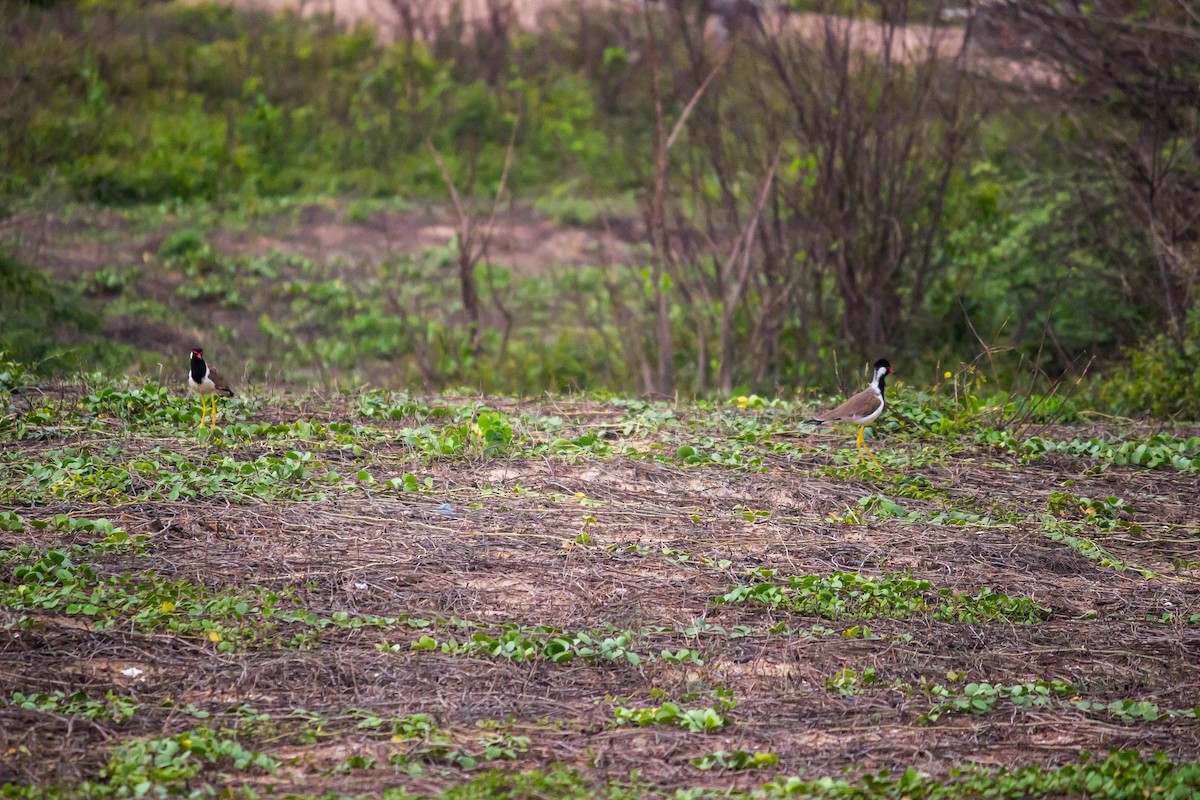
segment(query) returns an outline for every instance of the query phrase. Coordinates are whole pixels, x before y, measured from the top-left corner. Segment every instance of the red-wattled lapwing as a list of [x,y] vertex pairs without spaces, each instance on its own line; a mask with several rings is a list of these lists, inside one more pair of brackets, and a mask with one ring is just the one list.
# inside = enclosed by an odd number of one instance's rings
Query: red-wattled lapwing
[[195,348],[191,350],[190,369],[188,384],[190,390],[201,396],[202,404],[202,415],[200,426],[202,428],[208,410],[205,398],[211,396],[212,400],[211,422],[210,429],[215,430],[216,396],[232,397],[234,394],[227,381],[215,370],[209,367],[204,360],[202,348]]
[[883,358],[875,362],[873,369],[873,379],[867,388],[852,396],[836,408],[814,416],[808,422],[812,424],[839,423],[851,423],[859,426],[856,444],[861,460],[866,452],[878,466],[878,462],[866,446],[863,439],[865,427],[879,417],[886,407],[885,396],[885,377],[894,373],[889,362]]

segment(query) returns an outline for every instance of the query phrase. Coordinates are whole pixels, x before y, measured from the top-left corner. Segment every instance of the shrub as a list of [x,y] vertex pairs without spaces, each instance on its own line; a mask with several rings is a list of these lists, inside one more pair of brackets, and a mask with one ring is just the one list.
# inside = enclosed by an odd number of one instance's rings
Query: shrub
[[[78,292],[62,284],[53,285],[47,275],[32,268],[11,254],[0,249],[0,352],[8,351],[5,360],[24,365],[23,369],[44,373],[65,372],[81,367],[88,371],[106,367],[125,367],[132,359],[133,353],[127,347],[110,342],[101,336],[102,318],[80,298]],[[0,375],[6,371],[0,363]]]
[[1185,333],[1179,337],[1168,334],[1160,334],[1129,351],[1130,362],[1113,372],[1100,386],[1099,395],[1114,411],[1200,420],[1200,343],[1200,306],[1189,312]]

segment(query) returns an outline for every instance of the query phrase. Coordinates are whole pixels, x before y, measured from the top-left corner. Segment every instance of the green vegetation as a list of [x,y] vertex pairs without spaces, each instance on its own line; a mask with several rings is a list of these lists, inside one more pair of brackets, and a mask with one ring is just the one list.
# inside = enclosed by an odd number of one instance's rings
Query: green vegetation
[[1085,558],[1092,560],[1103,566],[1119,571],[1132,570],[1146,578],[1152,578],[1156,573],[1152,570],[1131,564],[1113,554],[1095,540],[1082,535],[1084,531],[1079,527],[1064,523],[1056,517],[1048,516],[1044,522],[1042,533],[1047,539],[1065,544]]
[[1163,756],[1145,760],[1135,752],[1113,752],[1102,760],[1090,758],[1051,771],[1032,766],[1014,769],[973,767],[954,771],[945,782],[927,776],[912,768],[896,776],[884,772],[854,780],[824,778],[808,781],[798,778],[780,779],[764,787],[768,797],[809,797],[826,798],[906,796],[931,800],[946,800],[984,796],[998,798],[1021,798],[1033,796],[1078,795],[1115,800],[1141,797],[1182,798],[1190,796],[1200,784],[1200,769],[1194,764],[1175,764]]
[[724,714],[725,708],[710,707],[689,709],[684,709],[672,702],[666,702],[659,706],[640,708],[633,708],[618,706],[613,710],[618,724],[629,724],[641,726],[658,725],[677,726],[694,733],[700,733],[717,730],[729,724],[729,720]]
[[[517,662],[541,658],[557,663],[568,663],[576,659],[625,662],[636,667],[645,659],[631,649],[634,632],[615,632],[611,635],[578,632],[569,634],[550,630],[524,630],[514,626],[496,636],[483,632],[473,633],[469,639],[461,641],[451,638],[440,641],[426,634],[410,644],[412,650],[438,650],[443,653],[471,657],[510,659]],[[399,651],[399,646],[385,642],[378,646],[383,651]]]
[[[767,582],[736,587],[719,598],[719,602],[728,604],[753,603],[785,609],[794,613],[836,620],[881,618],[903,619],[930,614],[934,619],[956,622],[1006,621],[1019,624],[1032,624],[1049,617],[1049,610],[1030,598],[1009,596],[985,587],[974,593],[955,593],[945,588],[931,593],[929,581],[913,579],[910,575],[884,575],[877,579],[853,573],[837,571],[828,576],[815,575],[791,576],[783,586]],[[774,578],[773,571],[767,570],[761,577]]]
[[279,766],[278,761],[266,755],[248,750],[236,740],[201,726],[169,737],[129,741],[120,745],[106,768],[101,771],[100,793],[119,797],[131,792],[135,795],[142,795],[151,790],[163,794],[185,791],[190,782],[204,769],[231,768],[239,772],[248,770],[274,772]]
[[[1197,454],[1200,449],[1200,437],[1190,437],[1186,439],[1158,434],[1143,441],[1136,440],[1115,442],[1096,439],[1084,440],[1054,441],[1032,436],[1018,444],[1021,450],[1037,453],[1068,452],[1093,458],[1098,461],[1149,467],[1169,466],[1180,471],[1193,472],[1200,471],[1200,463],[1197,459]],[[1000,444],[1005,438],[992,433],[984,438],[990,444]]]
[[[431,138],[461,174],[476,170],[481,186],[499,180],[506,140],[515,126],[522,153],[512,180],[519,185],[541,185],[540,174],[559,172],[572,161],[604,158],[605,137],[594,131],[596,110],[586,84],[536,61],[522,48],[514,48],[512,70],[500,80],[483,81],[482,64],[458,63],[425,46],[379,48],[369,27],[346,33],[325,16],[305,21],[294,15],[275,18],[218,4],[131,6],[117,3],[50,9],[27,3],[6,9],[6,75],[22,64],[28,85],[1,108],[8,172],[2,189],[8,196],[45,188],[40,177],[54,173],[73,197],[108,204],[212,200],[225,196],[287,195],[299,192],[351,192],[368,197],[436,193],[445,189],[424,145]],[[65,14],[77,27],[75,36],[95,45],[80,52],[60,40],[57,14]],[[605,167],[617,186],[629,177],[605,158]]]
[[98,719],[120,722],[130,719],[141,708],[140,704],[127,697],[116,695],[110,690],[101,698],[93,698],[83,692],[68,694],[60,690],[49,692],[33,692],[26,694],[15,690],[8,701],[0,700],[0,704],[5,704],[24,709],[48,713],[60,714],[94,720]]
[[944,698],[927,712],[921,715],[921,721],[934,722],[945,716],[955,713],[986,713],[992,711],[1002,700],[1021,707],[1042,707],[1052,704],[1055,700],[1075,694],[1077,690],[1071,684],[1061,681],[1040,681],[1010,686],[973,683],[968,683],[958,692],[952,692],[941,686],[933,686],[930,693],[936,698]]
[[850,668],[844,669],[827,679],[826,688],[843,696],[848,697],[861,693],[865,688],[879,683],[880,679],[875,668],[868,667],[860,673]]
[[[775,41],[742,43],[727,59],[703,42],[703,15],[670,15],[659,30],[584,10],[563,11],[524,31],[508,13],[486,21],[445,8],[420,10],[401,0],[390,43],[324,15],[270,15],[220,4],[16,3],[0,11],[0,73],[14,89],[0,101],[0,215],[13,219],[0,243],[1,347],[44,372],[71,373],[81,365],[150,370],[198,338],[239,355],[235,370],[333,386],[367,381],[516,393],[593,389],[705,395],[832,384],[837,359],[852,365],[884,348],[907,376],[943,374],[945,364],[967,363],[1005,391],[1005,405],[1053,416],[1091,354],[1113,365],[1129,347],[1132,361],[1084,390],[1091,405],[1118,412],[1195,417],[1196,294],[1191,252],[1195,122],[1175,97],[1154,97],[1153,65],[1168,65],[1178,86],[1194,88],[1195,24],[1172,3],[1145,3],[1129,21],[1106,9],[1078,27],[1053,4],[1038,4],[1042,29],[1088,40],[1085,46],[1036,51],[1074,79],[1047,93],[995,92],[989,75],[957,72],[952,52],[878,60],[853,57],[833,18],[808,17],[806,24],[832,26],[811,53]],[[528,224],[525,208],[560,226],[585,228],[587,246],[515,268],[495,255],[497,230]],[[934,4],[797,3],[872,20],[886,28],[937,23]],[[382,231],[385,243],[319,256],[311,245],[312,214],[354,239]],[[439,234],[432,248],[393,238],[431,203]],[[657,101],[665,129],[680,126],[658,176]],[[979,36],[981,66],[1022,58]],[[224,233],[250,230],[275,234],[267,246],[232,245]],[[1136,182],[1142,152],[1170,153],[1149,180]],[[1106,52],[1113,70],[1097,73],[1073,57]],[[68,242],[101,245],[99,260],[61,251]],[[854,164],[886,165],[888,174],[860,181]],[[998,30],[1030,23],[985,8]],[[636,209],[661,218],[673,235],[660,238]],[[198,309],[218,311],[212,325],[193,325]],[[1120,46],[1112,30],[1143,38],[1137,47]],[[54,264],[53,292],[39,276]],[[1172,24],[1141,26],[1157,14]],[[1158,53],[1143,64],[1128,55]]]
[[230,591],[215,592],[181,579],[166,580],[148,571],[134,578],[127,574],[103,579],[87,563],[75,563],[64,551],[52,549],[42,554],[31,554],[23,558],[10,552],[3,554],[11,566],[12,582],[0,587],[0,603],[12,612],[55,611],[92,619],[92,627],[101,630],[124,625],[147,631],[165,629],[182,636],[202,637],[221,644],[223,649],[251,646],[265,646],[261,640],[276,629],[271,620],[282,597],[274,592],[263,590],[243,593]]
[[779,762],[778,756],[773,753],[765,752],[757,752],[751,753],[743,750],[729,751],[722,750],[710,753],[692,760],[693,765],[702,770],[714,770],[712,769],[735,771],[776,767]]
[[[9,385],[0,396],[0,632],[20,649],[15,682],[0,698],[0,720],[13,735],[11,796],[103,797],[275,793],[294,780],[316,781],[347,798],[377,786],[395,796],[478,796],[529,791],[643,797],[724,793],[734,778],[746,798],[796,793],[833,797],[897,793],[936,798],[1056,790],[1114,779],[1110,761],[1047,766],[1034,743],[1047,726],[1061,726],[1070,758],[1093,744],[1081,719],[1104,725],[1107,741],[1127,750],[1112,797],[1189,785],[1195,708],[1182,692],[1192,667],[1162,647],[1194,634],[1195,527],[1191,522],[1194,445],[1172,428],[1154,436],[1094,424],[1082,447],[1057,428],[1028,432],[954,393],[915,390],[873,433],[882,467],[856,463],[848,432],[809,434],[795,428],[811,407],[788,400],[680,403],[560,396],[533,401],[367,390],[301,395],[255,387],[224,405],[221,428],[199,431],[196,401],[153,381],[89,375],[78,386],[46,390],[21,362],[8,361]],[[829,738],[834,768],[810,769],[808,741],[829,729],[874,731],[883,723],[903,737],[937,732],[958,749],[937,774],[897,777],[853,771],[857,742]],[[982,729],[1002,716],[1015,722],[1012,773],[974,767]],[[1171,735],[1184,755],[1167,763],[1143,743]],[[672,750],[651,765],[642,756],[647,735]],[[1028,649],[1038,636],[1038,672],[1010,654]],[[1131,579],[1140,588],[1116,604],[1102,602]],[[1119,629],[1121,647],[1093,646]],[[567,772],[561,752],[586,752]],[[986,489],[946,477],[967,471]],[[1087,671],[1077,677],[1080,649],[1090,652]]]
[[[1106,800],[1134,800],[1147,797],[1165,800],[1183,800],[1200,788],[1200,764],[1171,762],[1164,756],[1145,758],[1134,752],[1113,751],[1103,758],[1090,757],[1053,769],[1034,767],[1004,768],[973,766],[955,770],[943,781],[911,768],[896,775],[885,771],[852,778],[822,778],[778,777],[766,783],[760,792],[694,789],[678,790],[693,798],[765,798],[798,797],[838,799],[856,797],[906,797],[933,800],[955,800],[983,796],[1015,800],[1032,796],[1084,796]],[[677,791],[664,791],[638,781],[637,775],[626,781],[609,781],[598,785],[570,767],[556,765],[547,769],[513,773],[493,770],[444,792],[414,794],[404,789],[389,788],[380,795],[388,800],[415,800],[419,798],[441,798],[445,800],[478,800],[540,796],[579,800],[600,796],[614,800],[680,797]],[[71,798],[124,796],[122,790],[181,791],[204,764],[215,764],[222,755],[233,760],[224,763],[236,767],[245,756],[234,744],[206,742],[202,728],[197,752],[176,750],[157,739],[147,743],[164,754],[164,766],[152,768],[131,759],[145,758],[144,750],[132,747],[127,761],[114,762],[113,769],[123,770],[107,782],[82,785],[79,790],[47,793],[31,787],[4,786],[4,798]],[[698,759],[697,769],[745,770],[775,766],[774,754],[718,751]],[[341,771],[376,768],[371,761],[352,756]],[[252,797],[247,788],[229,794],[233,797]],[[253,759],[247,765],[266,770],[267,763],[254,763]],[[361,795],[338,794],[338,798],[357,798]],[[118,782],[138,779],[136,784]],[[215,751],[206,748],[216,743]]]
[[[153,450],[137,460],[125,460],[120,449],[112,448],[98,454],[72,449],[46,452],[42,461],[18,465],[27,476],[19,483],[12,483],[0,496],[3,502],[23,504],[43,496],[96,501],[116,497],[177,499],[181,497],[210,496],[227,493],[233,496],[268,498],[276,496],[298,499],[306,489],[318,481],[339,480],[337,474],[318,476],[320,463],[313,460],[311,453],[290,451],[279,456],[261,456],[252,462],[240,462],[230,457],[220,458],[214,465],[197,464],[172,452]],[[6,475],[15,475],[15,466],[11,461],[2,465]]]
[[1187,419],[1200,419],[1200,372],[1195,368],[1200,361],[1200,307],[1189,311],[1186,330],[1183,336],[1159,334],[1128,352],[1129,363],[1115,371],[1100,387],[1099,397],[1116,410],[1126,414],[1150,414],[1156,416],[1176,416]]
[[130,350],[107,341],[101,336],[102,318],[72,287],[64,291],[62,286],[9,253],[0,241],[0,390],[6,390],[20,378],[12,369],[17,363],[36,371],[51,373],[82,364],[94,369],[128,364],[135,353]]

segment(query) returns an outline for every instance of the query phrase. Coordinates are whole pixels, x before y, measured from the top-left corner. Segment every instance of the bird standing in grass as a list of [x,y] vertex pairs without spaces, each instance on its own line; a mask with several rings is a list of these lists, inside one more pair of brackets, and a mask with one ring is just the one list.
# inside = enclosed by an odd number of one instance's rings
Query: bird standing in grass
[[869,456],[878,466],[878,462],[864,443],[864,427],[877,419],[885,409],[885,377],[893,373],[890,363],[883,358],[874,363],[872,381],[867,388],[852,396],[836,408],[816,415],[807,422],[818,425],[829,423],[851,423],[859,426],[856,444],[861,459],[865,462],[864,453]]
[[203,357],[203,350],[197,347],[191,350],[190,369],[188,384],[190,390],[201,396],[202,404],[202,416],[200,425],[202,429],[208,409],[205,401],[206,397],[212,397],[212,406],[210,430],[215,430],[216,396],[232,397],[234,394],[228,383],[218,372],[207,365]]

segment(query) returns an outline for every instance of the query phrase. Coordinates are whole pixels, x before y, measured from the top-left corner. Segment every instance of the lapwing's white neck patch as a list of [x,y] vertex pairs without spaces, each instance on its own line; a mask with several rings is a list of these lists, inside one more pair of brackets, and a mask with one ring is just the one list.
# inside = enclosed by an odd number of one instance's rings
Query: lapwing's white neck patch
[[875,372],[874,379],[870,384],[872,389],[877,393],[881,393],[881,385],[883,380],[888,374],[888,370],[884,367],[880,367]]

